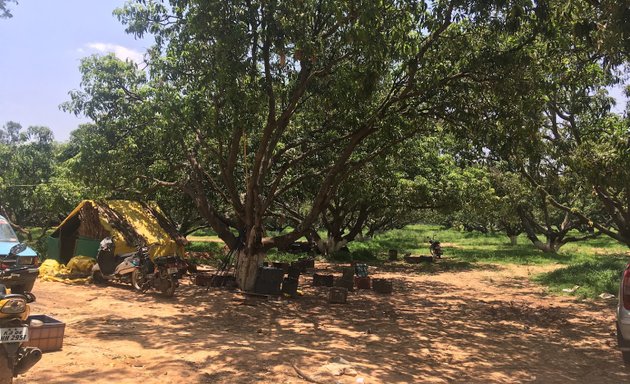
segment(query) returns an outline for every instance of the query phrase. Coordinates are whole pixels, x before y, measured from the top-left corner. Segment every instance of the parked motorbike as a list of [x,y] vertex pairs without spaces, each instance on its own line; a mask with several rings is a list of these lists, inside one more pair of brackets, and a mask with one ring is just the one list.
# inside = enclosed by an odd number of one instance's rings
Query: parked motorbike
[[430,252],[433,257],[439,259],[442,257],[443,253],[441,246],[440,241],[436,240],[433,238],[429,238],[428,240],[430,244]]
[[141,247],[138,251],[139,267],[134,270],[131,277],[132,284],[136,290],[144,292],[151,288],[158,290],[166,297],[173,297],[175,290],[179,285],[179,280],[182,276],[182,273],[185,269],[185,262],[176,255],[156,257],[153,261],[151,258],[147,247]]
[[127,283],[132,283],[132,274],[134,270],[138,269],[140,262],[137,252],[118,255],[114,254],[114,243],[111,237],[106,237],[100,242],[96,257],[96,263],[92,270],[92,277],[94,282],[98,284],[112,280]]
[[[29,292],[24,292],[20,294],[8,294],[4,285],[0,285],[0,384],[11,384],[17,375],[25,373],[31,368],[41,359],[42,353],[40,349],[33,347],[22,347],[22,343],[29,340],[28,316],[30,311],[28,303],[35,302],[35,296]],[[15,256],[26,249],[25,244],[18,244],[11,248],[9,256]]]

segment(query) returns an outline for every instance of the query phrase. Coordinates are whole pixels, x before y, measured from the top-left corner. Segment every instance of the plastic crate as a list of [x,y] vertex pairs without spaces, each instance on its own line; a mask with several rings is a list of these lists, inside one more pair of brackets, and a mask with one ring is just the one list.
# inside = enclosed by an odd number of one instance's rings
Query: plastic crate
[[[23,344],[26,346],[37,347],[43,352],[48,352],[57,351],[62,349],[65,329],[65,323],[46,315],[32,315],[28,317],[29,329],[29,341]],[[40,326],[31,326],[31,320],[38,320],[44,323]]]
[[343,267],[342,270],[342,279],[349,280],[353,280],[354,274],[355,276],[355,271],[354,267]]
[[273,268],[275,268],[283,270],[283,273],[286,274],[288,273],[290,265],[289,263],[281,262],[273,262],[272,264]]
[[281,295],[281,286],[284,277],[284,273],[282,269],[274,268],[260,267],[258,271],[258,275],[255,282],[254,289],[254,293],[260,294],[271,295]]
[[342,277],[335,277],[334,280],[333,286],[336,287],[341,287],[347,289],[347,291],[352,292],[354,291],[354,280],[352,276],[350,279],[346,279]]
[[288,269],[287,276],[287,277],[297,279],[299,279],[300,273],[301,275],[301,270],[300,268],[293,265],[290,265]]
[[393,286],[391,281],[386,279],[373,279],[372,284],[373,290],[376,292],[386,294],[391,294],[393,290]]
[[299,282],[298,279],[290,278],[286,278],[283,280],[282,287],[282,292],[289,295],[293,297],[297,296],[297,291]]
[[312,284],[314,287],[318,287],[322,286],[327,287],[332,287],[334,279],[332,275],[319,274],[315,273],[313,276]]
[[363,277],[355,276],[354,281],[355,285],[357,289],[371,289],[371,281],[370,277]]
[[340,287],[331,287],[329,293],[329,303],[336,304],[345,304],[347,301],[348,290],[346,288]]

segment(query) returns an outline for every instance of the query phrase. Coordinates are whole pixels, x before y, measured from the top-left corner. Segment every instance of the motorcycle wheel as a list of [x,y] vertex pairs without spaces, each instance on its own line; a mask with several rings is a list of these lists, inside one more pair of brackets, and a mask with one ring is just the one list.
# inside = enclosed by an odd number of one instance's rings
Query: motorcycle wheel
[[145,285],[146,287],[146,279],[142,272],[138,269],[136,269],[132,272],[131,277],[131,283],[134,289],[141,292],[145,292],[146,290]]
[[3,347],[0,356],[0,384],[13,384],[13,367],[9,367],[8,360]]
[[175,292],[176,285],[174,279],[170,276],[167,278],[162,280],[160,285],[161,291],[162,294],[166,297],[173,297]]

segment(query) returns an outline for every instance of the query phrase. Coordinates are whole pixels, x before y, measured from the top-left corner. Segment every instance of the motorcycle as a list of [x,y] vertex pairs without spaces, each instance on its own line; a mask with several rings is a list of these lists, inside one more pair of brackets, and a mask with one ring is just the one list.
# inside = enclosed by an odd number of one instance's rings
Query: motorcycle
[[[42,353],[40,349],[35,347],[22,347],[22,343],[29,340],[28,316],[30,311],[28,303],[32,303],[36,300],[35,296],[29,292],[24,292],[20,294],[7,294],[6,287],[0,284],[0,384],[11,384],[17,375],[25,373],[37,363],[42,358]],[[11,248],[9,255],[14,257],[26,249],[25,244],[18,244]]]
[[96,257],[96,263],[92,270],[92,277],[94,282],[98,284],[102,284],[112,280],[128,283],[132,283],[132,273],[139,268],[140,262],[137,252],[135,252],[119,255],[115,255],[114,250],[114,243],[111,237],[106,237],[100,242]]
[[433,238],[429,238],[428,240],[430,244],[429,249],[430,247],[430,252],[433,257],[439,259],[442,257],[443,253],[441,246],[440,241],[436,240]]
[[134,288],[139,291],[144,292],[151,288],[158,290],[166,297],[170,297],[174,296],[175,290],[179,285],[179,280],[182,276],[183,271],[185,271],[185,264],[182,259],[174,255],[156,257],[153,261],[151,258],[147,247],[140,247],[137,253],[139,263],[139,267],[134,270],[131,275],[131,281]]

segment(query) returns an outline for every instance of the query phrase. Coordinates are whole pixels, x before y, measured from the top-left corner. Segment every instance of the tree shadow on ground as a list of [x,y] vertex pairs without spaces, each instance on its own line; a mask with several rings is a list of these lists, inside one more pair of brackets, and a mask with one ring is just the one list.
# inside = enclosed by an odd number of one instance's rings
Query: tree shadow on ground
[[[293,300],[263,300],[251,305],[237,292],[183,285],[172,300],[153,295],[136,295],[120,296],[121,305],[130,304],[138,307],[138,315],[133,317],[117,316],[114,306],[110,314],[87,317],[72,324],[73,332],[92,335],[101,341],[116,344],[117,340],[139,344],[148,354],[137,358],[147,370],[172,364],[172,369],[187,372],[190,382],[232,383],[265,381],[279,369],[285,375],[296,375],[291,366],[294,362],[301,370],[322,378],[323,382],[353,382],[345,377],[336,378],[320,371],[332,357],[344,357],[360,374],[382,383],[441,382],[520,382],[533,381],[549,383],[587,382],[595,377],[599,383],[625,381],[630,377],[621,368],[620,359],[608,353],[602,353],[602,339],[611,341],[610,325],[594,323],[589,313],[610,309],[597,303],[575,303],[573,307],[563,308],[529,303],[519,296],[500,301],[474,289],[435,281],[410,280],[403,274],[393,280],[394,294],[386,295],[361,290],[349,294],[347,305],[334,305],[327,302],[328,288],[311,288],[310,277],[301,277],[303,296]],[[76,379],[111,377],[112,382],[121,382],[114,369],[77,372]],[[173,356],[173,361],[150,361],[150,350],[163,349]],[[172,306],[180,312],[175,315],[159,315],[161,306]],[[116,296],[114,289],[102,294]],[[466,279],[465,271],[456,278]],[[604,372],[600,372],[600,367],[610,367]]]

